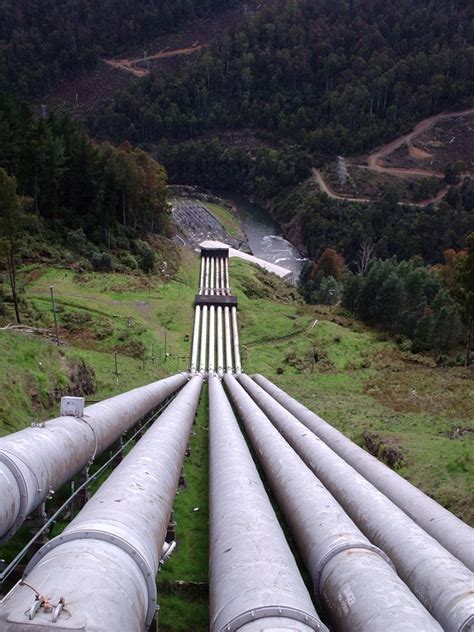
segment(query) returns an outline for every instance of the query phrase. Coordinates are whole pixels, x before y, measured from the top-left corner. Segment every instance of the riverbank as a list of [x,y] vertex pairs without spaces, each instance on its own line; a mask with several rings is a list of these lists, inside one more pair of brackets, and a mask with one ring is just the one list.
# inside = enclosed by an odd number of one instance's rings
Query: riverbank
[[203,241],[216,241],[226,243],[232,248],[254,256],[277,268],[284,268],[290,270],[289,281],[297,285],[305,259],[297,248],[284,237],[282,229],[269,212],[261,206],[250,201],[246,198],[233,192],[220,192],[216,194],[194,186],[170,186],[169,190],[172,200],[172,213],[179,230],[177,241],[195,248]]

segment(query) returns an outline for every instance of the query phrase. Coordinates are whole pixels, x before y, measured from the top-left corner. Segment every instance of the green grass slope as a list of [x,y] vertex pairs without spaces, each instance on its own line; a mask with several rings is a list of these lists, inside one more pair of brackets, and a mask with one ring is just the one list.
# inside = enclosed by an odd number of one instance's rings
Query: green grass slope
[[[231,285],[239,300],[239,322],[243,368],[248,373],[262,373],[364,447],[368,447],[382,459],[391,462],[395,469],[460,517],[472,523],[474,518],[470,497],[474,476],[471,456],[473,429],[472,408],[474,374],[462,368],[438,368],[430,357],[410,355],[338,309],[304,305],[295,290],[273,276],[234,258],[230,264]],[[95,374],[96,392],[87,399],[100,399],[187,368],[190,351],[193,319],[193,298],[198,284],[199,260],[194,254],[182,249],[179,263],[171,279],[137,274],[82,274],[59,268],[26,269],[21,276],[29,318],[39,326],[52,327],[49,299],[50,285],[55,289],[61,346],[35,337],[0,330],[0,435],[57,414],[59,394],[67,392],[71,383],[70,366],[82,359]],[[177,526],[178,549],[158,574],[160,628],[166,632],[207,631],[208,608],[207,587],[208,532],[207,391],[205,386],[191,437],[192,452],[185,462],[187,487],[178,493],[173,511]],[[118,351],[119,379],[115,374],[114,351]],[[5,550],[0,547],[0,557],[6,557]]]

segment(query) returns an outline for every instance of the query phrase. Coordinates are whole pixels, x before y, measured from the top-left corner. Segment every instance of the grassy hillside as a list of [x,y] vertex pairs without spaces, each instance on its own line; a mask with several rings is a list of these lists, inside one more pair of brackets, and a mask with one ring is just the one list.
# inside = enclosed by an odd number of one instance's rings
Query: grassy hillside
[[[234,259],[230,264],[231,283],[239,301],[239,320],[243,366],[247,373],[261,372],[334,425],[393,465],[398,471],[466,521],[474,522],[468,495],[474,480],[472,461],[472,405],[474,373],[460,368],[437,368],[432,358],[405,353],[390,341],[345,315],[340,309],[303,305],[295,290],[273,276]],[[45,419],[57,413],[59,392],[67,392],[70,380],[67,376],[68,363],[81,359],[95,372],[96,393],[88,398],[99,399],[187,368],[193,317],[192,303],[198,281],[199,261],[190,251],[181,251],[181,265],[167,283],[156,276],[79,273],[56,268],[28,269],[23,275],[26,302],[32,319],[43,326],[52,324],[48,301],[50,284],[55,287],[61,338],[68,343],[58,349],[52,342],[0,331],[0,388],[4,395],[0,407],[0,434],[28,425],[32,419]],[[175,510],[179,548],[158,575],[161,608],[159,628],[166,631],[207,631],[208,498],[207,493],[207,388],[204,389],[191,442],[192,452],[185,465],[188,487],[178,493]],[[120,376],[116,385],[113,351],[118,349]]]

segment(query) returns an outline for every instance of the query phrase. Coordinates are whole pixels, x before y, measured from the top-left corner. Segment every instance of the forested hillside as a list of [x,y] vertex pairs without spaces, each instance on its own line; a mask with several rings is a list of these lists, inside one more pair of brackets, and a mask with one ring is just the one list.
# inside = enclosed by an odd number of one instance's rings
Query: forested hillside
[[474,8],[470,0],[425,0],[421,2],[410,0],[295,0],[276,10],[269,8],[252,17],[217,43],[196,62],[167,77],[150,77],[120,96],[113,107],[100,119],[97,127],[109,135],[141,142],[163,138],[181,140],[197,136],[206,131],[245,127],[258,130],[272,137],[289,137],[318,155],[360,151],[375,144],[416,120],[444,108],[458,107],[463,99],[474,93]]
[[220,11],[234,4],[235,0],[167,0],[163,2],[156,0],[3,0],[0,4],[0,91],[11,91],[24,98],[40,95],[65,78],[75,76],[93,67],[101,56],[129,49],[134,46],[145,44],[158,35],[175,31],[187,21],[197,17]]
[[375,207],[331,200],[309,185],[299,185],[310,177],[312,164],[324,163],[338,154],[360,153],[392,138],[421,119],[439,111],[453,110],[472,103],[474,92],[474,6],[470,1],[412,0],[294,0],[250,16],[197,59],[171,74],[147,77],[119,95],[113,104],[89,122],[95,133],[104,137],[143,143],[166,166],[171,182],[199,184],[209,188],[238,190],[269,206],[295,243],[316,259],[327,246],[339,248],[348,261],[352,261],[364,240],[370,239],[377,256],[407,258],[420,254],[427,263],[441,262],[445,248],[463,249],[466,235],[474,229],[473,184],[469,181],[451,192],[437,210],[398,206],[400,196],[395,189],[384,192]]
[[97,144],[78,126],[67,118],[33,119],[30,109],[4,97],[0,102],[0,191],[16,190],[20,204],[3,205],[0,211],[0,237],[6,238],[9,244],[20,240],[24,245],[27,234],[46,255],[58,239],[79,255],[89,259],[97,270],[110,268],[110,255],[99,250],[112,248],[131,249],[138,255],[143,269],[149,268],[151,255],[148,245],[140,239],[150,233],[165,234],[171,229],[166,200],[166,171],[146,153],[126,143],[116,147],[107,142]]

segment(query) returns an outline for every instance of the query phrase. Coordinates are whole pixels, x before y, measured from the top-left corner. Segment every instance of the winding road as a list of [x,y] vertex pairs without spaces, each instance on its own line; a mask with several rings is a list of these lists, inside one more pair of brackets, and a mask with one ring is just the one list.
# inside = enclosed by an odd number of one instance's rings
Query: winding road
[[[474,115],[474,107],[458,112],[441,113],[423,120],[414,127],[412,131],[395,139],[369,155],[367,159],[367,165],[356,164],[352,166],[379,173],[404,178],[416,176],[444,178],[444,173],[439,171],[420,168],[387,167],[382,164],[384,159],[405,144],[410,148],[413,147],[413,140],[420,135],[428,130],[435,124],[444,120],[470,115]],[[313,168],[313,176],[323,192],[334,199],[365,203],[376,201],[372,198],[354,197],[338,193],[333,190],[325,179],[320,170]],[[417,203],[411,202],[401,202],[399,204],[423,208],[429,204],[438,204],[450,188],[446,186],[433,197]],[[471,175],[471,172],[467,172],[463,175]]]

